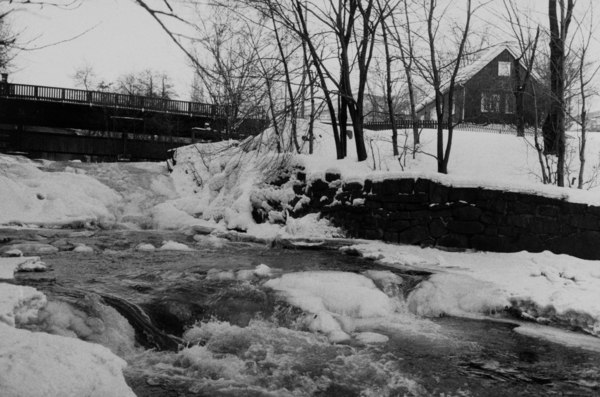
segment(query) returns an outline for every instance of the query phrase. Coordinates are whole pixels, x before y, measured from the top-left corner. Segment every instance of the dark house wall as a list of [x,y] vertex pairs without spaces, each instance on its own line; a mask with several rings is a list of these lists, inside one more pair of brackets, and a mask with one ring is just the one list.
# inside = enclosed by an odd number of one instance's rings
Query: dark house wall
[[[507,49],[503,52],[470,79],[465,85],[466,92],[464,121],[481,124],[492,123],[514,124],[516,120],[515,107],[515,98],[513,92],[515,81],[515,71],[513,65],[514,58]],[[531,80],[524,96],[524,114],[526,123],[533,125],[535,121],[535,105],[532,84],[537,84]],[[482,99],[483,95],[499,95],[499,112],[482,112]],[[499,62],[509,62],[511,65],[511,76],[499,76]],[[521,79],[525,76],[526,70],[521,65],[520,70]]]
[[[462,86],[456,86],[454,93],[454,122],[464,122],[482,124],[496,123],[507,124],[514,124],[516,120],[516,109],[513,89],[515,82],[514,58],[507,49],[505,50],[478,72]],[[534,125],[535,120],[535,105],[532,84],[539,84],[531,79],[524,97],[524,114],[526,124]],[[494,96],[498,99],[497,111],[482,111],[482,99],[485,94],[490,98]],[[418,113],[426,120],[428,120],[435,117],[435,104],[433,101]],[[499,62],[510,62],[511,76],[499,76]],[[444,118],[448,118],[448,94],[443,97],[445,102],[444,113]],[[521,79],[524,77],[526,70],[521,65],[520,70]],[[542,88],[536,86],[536,92],[540,93]],[[543,110],[543,105],[539,102],[538,107]]]

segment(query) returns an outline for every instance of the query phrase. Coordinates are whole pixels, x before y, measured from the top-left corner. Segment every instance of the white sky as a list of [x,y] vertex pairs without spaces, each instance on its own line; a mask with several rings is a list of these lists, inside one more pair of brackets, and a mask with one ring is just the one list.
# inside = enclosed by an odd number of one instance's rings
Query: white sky
[[[120,75],[149,68],[165,72],[172,77],[179,99],[187,100],[189,96],[189,87],[192,80],[192,70],[188,67],[185,55],[171,40],[151,16],[131,0],[82,0],[81,5],[74,10],[63,10],[52,7],[26,6],[11,15],[14,28],[22,33],[22,41],[34,40],[25,46],[32,50],[20,52],[15,61],[15,67],[9,78],[14,83],[67,87],[75,87],[71,76],[77,68],[87,63],[93,66],[98,76],[108,81],[114,80]],[[547,2],[536,0],[522,3],[534,5],[534,16],[539,18],[543,26],[547,25]],[[499,18],[490,11],[479,11],[474,23],[499,23]],[[593,41],[591,55],[595,57],[600,53],[600,41],[597,36]],[[77,39],[40,49],[34,49],[76,37],[92,27],[94,28]],[[585,10],[588,2],[597,0],[578,0],[578,10]],[[165,6],[161,0],[147,0],[149,4]],[[500,0],[491,4],[492,8],[504,9]],[[192,16],[181,10],[180,15],[187,18]],[[182,2],[171,0],[171,4],[178,6]],[[599,100],[593,100],[593,107],[597,107]],[[0,0],[0,4],[7,5],[7,0]],[[53,0],[67,2],[72,0]]]
[[192,71],[187,65],[185,56],[146,11],[129,0],[84,0],[79,8],[72,10],[63,10],[52,7],[41,8],[30,6],[23,8],[12,15],[12,21],[16,30],[22,31],[26,40],[36,39],[26,47],[33,49],[72,38],[92,27],[94,28],[77,39],[42,49],[21,52],[15,60],[15,69],[11,74],[9,80],[16,83],[65,87],[75,87],[71,76],[75,69],[87,62],[93,66],[99,76],[109,81],[124,73],[140,71],[149,68],[167,72],[173,79],[180,99],[187,99],[192,78]]

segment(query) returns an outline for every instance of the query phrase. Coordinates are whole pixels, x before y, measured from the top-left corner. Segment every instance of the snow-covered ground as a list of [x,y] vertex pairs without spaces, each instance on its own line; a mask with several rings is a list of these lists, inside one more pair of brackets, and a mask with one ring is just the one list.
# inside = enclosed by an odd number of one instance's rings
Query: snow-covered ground
[[[193,230],[202,227],[219,237],[228,230],[236,230],[265,239],[298,237],[319,239],[338,236],[340,232],[313,214],[299,220],[287,217],[287,212],[273,209],[269,202],[288,202],[295,196],[290,183],[277,188],[265,183],[280,178],[279,168],[303,167],[309,179],[320,177],[327,171],[339,172],[346,181],[383,178],[393,173],[404,176],[422,176],[457,186],[486,186],[517,191],[524,191],[593,204],[600,204],[598,192],[545,186],[539,183],[537,154],[525,139],[510,135],[481,132],[455,131],[448,175],[436,174],[435,159],[422,153],[399,160],[391,155],[390,132],[367,132],[368,161],[358,163],[353,152],[354,141],[349,142],[349,158],[335,161],[333,138],[327,125],[316,124],[314,155],[309,155],[305,140],[302,155],[279,155],[270,150],[273,136],[268,134],[241,144],[230,142],[189,146],[178,151],[174,169],[170,174],[166,164],[109,164],[57,163],[0,155],[0,226],[47,227],[65,226],[140,229],[144,228]],[[363,242],[344,248],[393,268],[421,269],[435,273],[410,294],[406,307],[413,315],[434,316],[444,314],[475,317],[492,314],[513,306],[538,323],[560,322],[579,327],[591,335],[600,336],[600,263],[547,252],[504,254],[480,252],[455,253],[375,242]],[[20,382],[20,370],[42,372],[61,348],[64,353],[63,370],[82,375],[72,375],[70,383],[47,383],[68,395],[132,395],[123,380],[121,370],[125,363],[107,349],[83,343],[67,347],[71,340],[60,336],[35,333],[18,328],[20,323],[37,316],[46,303],[43,295],[31,288],[9,286],[0,282],[0,332],[7,337],[0,340],[0,381]],[[353,275],[340,272],[288,274],[284,275],[261,268],[242,277],[271,277],[266,285],[276,290],[291,303],[312,314],[307,320],[309,329],[326,334],[331,342],[343,341],[351,336],[369,342],[382,342],[386,338],[378,334],[359,332],[360,324],[373,323],[404,309],[397,307],[390,298],[390,289],[401,283],[392,273]],[[593,179],[600,151],[600,136],[591,135],[588,142],[588,179]],[[423,130],[421,152],[434,153],[435,131]],[[0,260],[0,276],[6,279],[22,259],[4,259]],[[252,215],[252,207],[262,207],[270,222],[256,225]],[[24,359],[24,367],[7,372],[10,354]],[[34,351],[46,360],[38,365],[24,358],[26,351]],[[165,241],[161,249],[189,249],[176,242]],[[81,389],[84,381],[91,389],[101,384],[110,389],[95,389],[97,394]],[[26,395],[46,395],[44,390],[26,391]],[[144,244],[138,250],[151,250],[155,247]],[[591,342],[600,351],[600,339]],[[578,172],[573,161],[572,176]]]

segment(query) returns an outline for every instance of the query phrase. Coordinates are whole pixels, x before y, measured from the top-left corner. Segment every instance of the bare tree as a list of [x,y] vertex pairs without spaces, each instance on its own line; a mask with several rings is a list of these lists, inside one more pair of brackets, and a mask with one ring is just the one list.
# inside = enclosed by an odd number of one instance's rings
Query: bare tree
[[[427,65],[419,65],[420,74],[430,82],[434,91],[435,99],[435,109],[438,122],[437,129],[437,152],[436,156],[439,173],[447,173],[453,137],[453,109],[456,80],[463,56],[466,41],[470,32],[471,18],[474,12],[471,0],[467,0],[465,12],[466,16],[464,26],[460,28],[458,37],[459,41],[456,55],[450,59],[444,59],[440,57],[439,48],[437,48],[440,19],[445,17],[446,8],[438,15],[438,0],[430,0],[424,5],[427,24],[427,43],[429,50],[429,57]],[[445,149],[444,144],[443,122],[445,113],[447,114],[448,128],[447,139]],[[447,82],[443,82],[442,75],[445,71],[450,71],[450,77]]]
[[548,10],[550,29],[550,71],[551,79],[550,90],[551,94],[550,103],[550,110],[543,127],[544,140],[547,152],[557,153],[557,186],[565,187],[565,150],[566,146],[565,125],[566,106],[565,97],[565,46],[575,4],[574,0],[559,1],[555,0],[549,0],[549,6]]
[[[515,0],[503,0],[504,4],[506,18],[513,33],[513,35],[519,49],[519,53],[513,62],[514,78],[513,89],[513,93],[515,97],[515,110],[517,135],[521,137],[525,136],[525,118],[524,99],[528,89],[528,85],[531,83],[532,73],[536,58],[538,44],[540,36],[540,27],[535,28],[535,36],[532,36],[528,15],[518,6]],[[522,63],[525,68],[525,72],[522,77]]]

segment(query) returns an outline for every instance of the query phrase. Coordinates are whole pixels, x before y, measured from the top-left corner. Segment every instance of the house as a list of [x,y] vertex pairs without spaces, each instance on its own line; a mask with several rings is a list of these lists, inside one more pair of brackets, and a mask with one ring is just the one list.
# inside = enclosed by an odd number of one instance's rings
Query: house
[[[507,46],[498,46],[489,49],[474,62],[460,69],[455,80],[453,115],[454,122],[464,122],[480,124],[514,124],[516,120],[515,109],[515,97],[513,92],[516,81],[516,74],[514,68],[514,61],[516,57],[513,51]],[[540,90],[538,81],[532,75],[524,96],[524,113],[525,123],[532,125],[535,121],[534,85]],[[416,107],[418,118],[425,120],[436,119],[435,102],[435,96],[431,94]],[[449,80],[441,85],[445,103],[447,105],[448,98]],[[521,63],[520,75],[522,80],[526,70]],[[444,105],[444,117],[446,120],[448,113],[448,108]]]
[[590,131],[600,131],[600,111],[593,111],[595,112],[590,112],[587,116],[587,120],[586,126],[589,132]]

